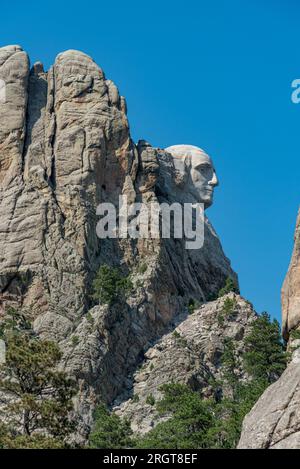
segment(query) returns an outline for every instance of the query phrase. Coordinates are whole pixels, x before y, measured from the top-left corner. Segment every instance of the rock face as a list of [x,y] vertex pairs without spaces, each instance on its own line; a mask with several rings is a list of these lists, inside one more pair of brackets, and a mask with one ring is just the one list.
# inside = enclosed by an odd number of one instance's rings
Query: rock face
[[298,213],[295,236],[295,242],[293,254],[287,275],[283,285],[282,294],[283,336],[288,342],[288,349],[292,354],[291,362],[280,378],[265,391],[243,422],[243,428],[238,448],[277,449],[300,449],[300,413],[299,409],[300,399],[300,341],[295,332],[299,327],[300,323],[300,254],[299,246],[300,238],[300,218]]
[[[136,145],[131,140],[126,112],[126,103],[112,81],[106,79],[103,72],[90,57],[80,52],[71,50],[58,55],[54,64],[47,73],[39,62],[30,69],[28,56],[18,45],[0,48],[0,81],[5,83],[6,98],[0,109],[0,314],[5,314],[5,308],[11,304],[24,309],[34,321],[34,327],[41,336],[58,341],[64,353],[62,364],[77,379],[80,389],[76,405],[82,420],[79,432],[85,436],[91,422],[93,409],[99,398],[111,404],[124,390],[131,386],[132,375],[149,347],[167,331],[178,316],[184,314],[190,299],[204,302],[224,286],[227,276],[238,280],[207,217],[204,224],[205,239],[203,248],[197,251],[186,250],[182,239],[98,239],[96,232],[97,218],[96,209],[100,202],[110,202],[117,206],[119,195],[126,195],[129,202],[152,202],[171,201],[173,197],[165,180],[173,174],[176,180],[176,170],[171,154],[141,141]],[[122,268],[123,272],[131,274],[135,289],[127,302],[110,308],[93,304],[91,297],[91,284],[97,270],[104,263]]]
[[[300,412],[299,408],[300,396],[300,357],[299,350],[295,350],[292,361],[279,379],[266,390],[244,420],[242,434],[238,446],[239,449],[300,449]],[[300,343],[298,339],[298,348]]]
[[115,197],[122,191],[126,171],[131,169],[135,157],[129,135],[127,119],[121,108],[121,100],[112,95],[113,85],[107,84],[100,68],[87,56],[79,52],[69,51],[59,55],[53,68],[46,74],[40,64],[35,65],[30,72],[28,57],[18,46],[0,49],[0,75],[7,85],[6,102],[0,109],[1,129],[1,141],[0,202],[2,211],[0,237],[1,254],[0,265],[0,282],[3,302],[6,296],[16,295],[17,301],[36,310],[37,315],[55,308],[56,312],[73,320],[87,309],[86,292],[89,273],[98,265],[99,247],[95,227],[96,223],[95,210],[105,186]]
[[[250,331],[252,323],[257,317],[251,305],[238,295],[231,293],[219,299],[205,304],[186,318],[178,318],[179,325],[170,332],[162,337],[155,345],[147,350],[143,364],[134,374],[133,383],[115,402],[114,409],[118,415],[127,417],[131,421],[132,429],[139,434],[148,432],[161,420],[161,416],[156,413],[153,406],[147,403],[147,398],[150,394],[158,401],[162,396],[159,386],[173,382],[187,384],[195,390],[199,390],[205,398],[217,394],[226,394],[227,389],[213,389],[212,382],[224,380],[224,369],[222,365],[222,356],[229,339],[234,343],[236,360],[239,365],[235,371],[236,376],[240,381],[248,379],[243,369],[241,356],[244,351],[244,340]],[[224,313],[224,305],[229,298],[232,302],[233,306],[230,312]]]
[[285,279],[282,289],[282,323],[283,337],[288,340],[290,332],[299,328],[300,324],[300,211],[299,211],[296,224],[294,248],[288,272]]

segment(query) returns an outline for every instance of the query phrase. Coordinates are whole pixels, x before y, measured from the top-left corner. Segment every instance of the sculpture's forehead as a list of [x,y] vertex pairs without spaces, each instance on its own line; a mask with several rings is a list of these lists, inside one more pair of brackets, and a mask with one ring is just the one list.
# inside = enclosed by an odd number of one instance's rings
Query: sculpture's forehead
[[200,164],[206,163],[207,164],[212,164],[211,158],[209,156],[205,151],[198,147],[190,145],[183,144],[179,145],[170,146],[164,150],[171,153],[174,158],[177,159],[188,157],[190,157],[193,168],[194,167]]
[[199,165],[207,164],[212,165],[212,163],[211,159],[207,154],[203,153],[193,152],[191,155],[191,163],[192,167],[196,167]]

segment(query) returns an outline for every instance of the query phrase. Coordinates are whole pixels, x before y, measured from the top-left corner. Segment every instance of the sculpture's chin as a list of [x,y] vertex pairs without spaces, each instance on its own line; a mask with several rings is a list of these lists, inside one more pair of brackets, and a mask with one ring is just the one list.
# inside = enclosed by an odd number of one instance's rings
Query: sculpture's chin
[[212,196],[210,197],[205,197],[207,198],[203,199],[204,207],[206,209],[210,207],[213,203],[213,198]]
[[213,190],[206,188],[201,188],[203,189],[199,191],[197,195],[197,198],[199,203],[203,203],[205,208],[207,208],[211,206],[213,202]]

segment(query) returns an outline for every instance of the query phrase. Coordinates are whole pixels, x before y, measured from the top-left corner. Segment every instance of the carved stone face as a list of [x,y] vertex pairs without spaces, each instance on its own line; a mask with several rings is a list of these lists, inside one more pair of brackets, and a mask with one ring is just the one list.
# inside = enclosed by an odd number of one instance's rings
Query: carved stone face
[[206,209],[208,207],[213,203],[213,196],[214,188],[218,185],[218,181],[212,160],[202,149],[191,145],[176,145],[164,149],[173,156],[174,165],[177,172],[182,179],[182,190],[190,199],[193,198],[195,202],[204,203]]

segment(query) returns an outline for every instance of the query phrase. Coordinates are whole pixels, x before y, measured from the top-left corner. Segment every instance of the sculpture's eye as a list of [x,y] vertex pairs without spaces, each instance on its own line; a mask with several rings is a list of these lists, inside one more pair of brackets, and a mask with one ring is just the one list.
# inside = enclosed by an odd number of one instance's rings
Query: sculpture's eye
[[207,175],[212,171],[212,167],[208,164],[204,164],[202,165],[197,168],[202,174]]

